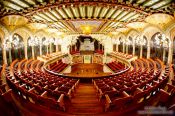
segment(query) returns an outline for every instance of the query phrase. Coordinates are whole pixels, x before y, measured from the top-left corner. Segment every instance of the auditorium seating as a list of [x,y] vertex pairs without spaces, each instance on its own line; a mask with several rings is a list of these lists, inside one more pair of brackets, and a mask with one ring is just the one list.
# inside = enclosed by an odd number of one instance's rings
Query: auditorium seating
[[76,50],[70,52],[71,55],[75,54],[79,54],[81,52],[77,50],[75,51]]
[[95,50],[95,53],[102,54],[104,54],[104,51],[100,50]]
[[122,71],[126,69],[128,67],[125,67],[125,65],[119,62],[114,61],[106,64],[110,69],[116,73]]
[[[131,68],[125,72],[107,76],[92,80],[94,86],[96,90],[99,100],[104,108],[104,112],[112,112],[110,111],[119,112],[126,112],[136,110],[140,107],[145,105],[154,98],[157,98],[158,101],[156,105],[161,105],[173,109],[175,101],[174,96],[175,87],[174,84],[175,83],[174,79],[171,79],[172,85],[169,82],[170,69],[171,69],[168,65],[166,66],[158,59],[146,59],[142,58],[131,62]],[[7,84],[3,84],[1,79],[1,83],[0,89],[1,95],[7,94],[5,98],[8,100],[11,95],[12,91],[21,99],[28,103],[31,103],[49,109],[61,111],[66,111],[69,104],[70,104],[73,97],[78,88],[77,87],[79,83],[79,79],[75,79],[72,77],[66,77],[54,74],[44,69],[44,62],[37,60],[30,59],[28,60],[25,59],[20,61],[16,60],[12,62],[9,68],[5,67],[5,73],[6,79],[8,84],[11,89],[7,89]],[[56,61],[56,62],[49,64],[48,69],[54,72],[60,72],[63,70],[64,64],[61,60]],[[114,61],[105,65],[109,66],[114,72],[119,72],[126,69],[122,63]]]
[[62,62],[62,60],[57,60],[59,61],[49,64],[49,66],[48,66],[50,71],[57,72],[59,73],[60,72],[64,70],[68,65],[68,64]]
[[[133,69],[127,72],[111,77],[107,78],[107,77],[99,79],[94,79],[93,82],[99,96],[100,101],[102,101],[106,111],[110,110],[114,108],[116,110],[128,108],[130,106],[137,106],[137,105],[147,101],[153,96],[158,93],[160,89],[164,89],[169,78],[169,68],[167,67],[164,68],[159,60],[154,61],[150,59],[137,59],[136,61],[132,61],[132,63]],[[164,70],[166,71],[164,73],[163,69]]]
[[170,110],[175,110],[175,106],[174,108],[175,102],[175,86],[172,85],[168,83],[167,85],[166,83],[167,89],[167,90],[160,89],[160,94],[159,92],[160,96],[158,105],[165,107],[167,107],[169,111]]
[[[66,78],[58,76],[48,73],[41,69],[43,62],[36,60],[24,60],[20,61],[16,60],[14,61],[13,61],[10,67],[10,70],[5,70],[5,73],[7,81],[10,87],[14,92],[20,96],[20,98],[25,99],[27,103],[28,102],[41,105],[46,107],[50,109],[57,109],[65,111],[66,107],[65,103],[70,100],[79,82],[79,80],[71,78]],[[24,71],[22,70],[25,69]]]

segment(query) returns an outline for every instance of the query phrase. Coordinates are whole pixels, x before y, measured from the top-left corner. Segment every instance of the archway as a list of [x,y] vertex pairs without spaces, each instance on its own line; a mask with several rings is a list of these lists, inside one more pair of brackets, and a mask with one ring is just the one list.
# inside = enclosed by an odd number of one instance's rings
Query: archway
[[12,37],[13,38],[12,42],[13,40],[12,45],[12,61],[16,59],[24,59],[25,58],[24,49],[24,44],[23,39],[19,34],[15,33]]
[[142,51],[143,57],[143,58],[147,58],[147,49],[148,41],[146,36],[143,36],[144,41],[145,39],[145,44],[141,47],[143,47],[143,53]]
[[13,60],[18,59],[23,59],[24,57],[24,43],[22,37],[18,34],[16,33],[14,34],[6,40],[4,42],[4,48],[6,49],[7,59],[8,59],[7,62],[9,65]]
[[160,47],[161,46],[157,45],[159,43],[156,43],[156,39],[155,39],[158,34],[159,36],[160,32],[158,32],[154,34],[151,38],[150,42],[150,46],[151,50],[150,49],[151,53],[150,57],[153,58],[158,58],[163,59],[159,57],[161,57],[161,51],[160,49],[159,51]]
[[27,51],[29,60],[31,57],[32,59],[32,48],[33,47],[29,46],[29,41],[31,38],[30,36],[27,41]]
[[120,44],[118,46],[119,49],[118,50],[119,52],[123,52],[123,42],[121,37],[119,38]]
[[158,58],[164,61],[165,65],[167,63],[168,59],[168,54],[169,40],[165,35],[160,33],[161,32],[158,32],[154,34],[151,38],[150,44],[151,50],[151,58]]
[[133,50],[133,38],[130,36],[129,35],[128,42],[129,40],[128,49],[128,54],[132,54]]
[[137,36],[135,42],[135,55],[139,57],[140,57],[140,46],[139,42],[140,40],[139,36]]
[[43,37],[42,40],[42,54],[45,55],[49,52],[49,46],[48,48],[49,43],[47,41],[46,37]]
[[52,43],[52,52],[55,53],[56,51],[56,45],[54,44],[56,39],[55,37],[54,40]]

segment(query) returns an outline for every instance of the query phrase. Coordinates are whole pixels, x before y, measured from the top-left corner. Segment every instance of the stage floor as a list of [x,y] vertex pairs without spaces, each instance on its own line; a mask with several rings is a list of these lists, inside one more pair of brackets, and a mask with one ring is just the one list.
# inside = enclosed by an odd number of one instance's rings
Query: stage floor
[[96,78],[110,75],[112,73],[104,73],[103,70],[103,65],[101,64],[92,63],[88,64],[80,63],[81,64],[76,64],[71,66],[71,73],[64,73],[65,76],[68,76],[82,78]]

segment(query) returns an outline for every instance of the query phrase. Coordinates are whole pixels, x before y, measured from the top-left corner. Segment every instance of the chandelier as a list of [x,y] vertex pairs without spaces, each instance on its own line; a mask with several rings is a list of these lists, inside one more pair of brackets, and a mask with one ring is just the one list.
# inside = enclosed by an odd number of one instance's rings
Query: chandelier
[[112,43],[119,45],[120,44],[120,40],[118,39],[112,39]]
[[14,36],[9,39],[8,39],[3,43],[3,47],[7,50],[12,48],[16,49],[20,48],[24,46],[24,44],[21,40],[21,43],[18,35],[14,35]]
[[137,36],[135,41],[136,45],[138,45],[145,46],[146,44],[146,39],[142,37],[138,36]]
[[54,45],[56,45],[62,44],[62,39],[55,39],[54,43],[53,41]]
[[39,40],[36,36],[35,38],[30,38],[28,41],[29,46],[35,46],[39,45]]
[[155,36],[155,41],[154,42],[158,48],[159,47],[162,46],[162,47],[167,48],[169,47],[168,42],[168,38],[166,38],[165,34],[160,34],[160,33]]

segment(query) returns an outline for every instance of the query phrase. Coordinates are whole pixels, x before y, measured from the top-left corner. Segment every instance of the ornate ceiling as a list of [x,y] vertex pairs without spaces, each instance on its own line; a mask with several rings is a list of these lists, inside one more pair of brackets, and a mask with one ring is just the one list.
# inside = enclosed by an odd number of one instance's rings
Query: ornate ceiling
[[[152,16],[152,14],[157,13],[162,13],[169,14],[166,16],[170,16],[167,20],[171,20],[175,9],[175,5],[174,0],[91,0],[90,2],[86,0],[1,0],[0,5],[0,15],[1,21],[7,25],[10,21],[15,21],[10,24],[19,23],[19,21],[26,22],[29,27],[33,29],[35,28],[39,29],[44,28],[52,28],[57,30],[60,32],[69,33],[107,33],[115,31],[125,30],[126,27],[133,28],[140,28],[141,26],[145,26],[145,21],[149,23],[153,23],[157,18],[156,16]],[[15,15],[20,15],[26,18],[16,21],[14,19]],[[14,15],[10,20],[9,15]],[[142,23],[134,23],[136,22],[144,22]],[[23,19],[29,19],[27,21]],[[134,24],[128,24],[132,22]],[[165,19],[162,20],[165,21]]]

